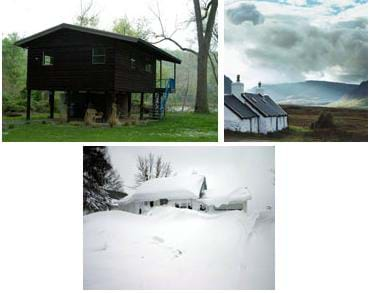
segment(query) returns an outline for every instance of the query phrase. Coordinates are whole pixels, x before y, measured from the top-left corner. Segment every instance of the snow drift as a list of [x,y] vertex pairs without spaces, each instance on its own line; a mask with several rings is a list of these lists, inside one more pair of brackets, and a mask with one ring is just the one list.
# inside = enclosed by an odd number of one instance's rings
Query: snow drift
[[248,200],[251,200],[252,198],[248,189],[248,188],[244,187],[240,187],[231,192],[227,194],[221,193],[217,190],[209,190],[205,191],[205,195],[204,196],[200,201],[208,205],[214,205],[215,207],[219,207],[224,204],[228,204],[244,202]]
[[84,216],[84,289],[274,289],[274,218],[272,212],[246,214],[239,211],[232,211],[208,214],[191,210],[166,207],[158,207],[153,209],[146,215],[138,215],[120,211],[100,212]]

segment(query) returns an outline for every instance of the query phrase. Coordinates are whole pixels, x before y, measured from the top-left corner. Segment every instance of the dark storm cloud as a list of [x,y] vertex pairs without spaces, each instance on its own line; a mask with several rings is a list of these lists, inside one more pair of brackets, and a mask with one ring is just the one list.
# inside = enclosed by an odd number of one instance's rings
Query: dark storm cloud
[[[314,73],[324,76],[328,74],[339,81],[350,82],[357,82],[368,79],[368,60],[367,19],[359,18],[326,26],[315,26],[311,24],[309,19],[305,19],[301,16],[282,18],[281,14],[268,17],[262,26],[255,26],[248,24],[239,25],[237,30],[230,32],[232,27],[228,28],[226,23],[225,40],[234,46],[239,46],[249,61],[257,67],[275,71],[294,80],[305,79],[305,75]],[[234,34],[228,38],[226,34]]]
[[338,23],[337,25],[344,28],[355,29],[357,28],[362,29],[367,29],[368,27],[368,20],[365,18],[357,18],[359,19],[348,21],[343,21]]
[[257,10],[255,5],[251,4],[246,4],[244,3],[234,8],[228,9],[226,13],[231,22],[236,25],[242,24],[244,22],[251,22],[255,25],[264,23],[264,16]]

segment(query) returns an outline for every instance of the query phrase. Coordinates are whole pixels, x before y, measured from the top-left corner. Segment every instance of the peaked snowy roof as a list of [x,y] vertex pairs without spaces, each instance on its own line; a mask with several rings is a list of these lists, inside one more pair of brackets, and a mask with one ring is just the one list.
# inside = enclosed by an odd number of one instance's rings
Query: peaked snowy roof
[[240,203],[252,199],[250,192],[247,187],[240,187],[227,194],[220,192],[217,190],[207,190],[201,200],[204,204],[211,205],[218,207],[224,204]]
[[197,199],[201,197],[203,190],[207,189],[205,176],[201,175],[191,175],[187,176],[178,176],[152,179],[143,183],[138,187],[136,191],[131,197],[131,201],[153,201],[161,199]]
[[252,108],[256,110],[266,117],[269,116],[286,116],[287,114],[284,110],[267,95],[256,94],[250,93],[243,93],[242,96],[248,103],[248,105]]
[[252,111],[249,107],[241,102],[238,98],[233,95],[224,95],[224,105],[239,117],[242,119],[247,119],[255,117],[258,117],[258,115]]

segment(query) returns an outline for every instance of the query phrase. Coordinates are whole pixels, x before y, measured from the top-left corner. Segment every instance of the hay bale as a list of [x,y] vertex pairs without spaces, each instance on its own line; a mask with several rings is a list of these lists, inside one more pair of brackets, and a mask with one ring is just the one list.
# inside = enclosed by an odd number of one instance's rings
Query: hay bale
[[119,120],[117,110],[117,106],[114,102],[112,105],[112,111],[108,119],[108,122],[111,127],[113,127],[119,124],[120,123]]
[[96,110],[92,108],[88,108],[85,113],[84,117],[84,121],[87,126],[91,126],[94,125],[95,121]]

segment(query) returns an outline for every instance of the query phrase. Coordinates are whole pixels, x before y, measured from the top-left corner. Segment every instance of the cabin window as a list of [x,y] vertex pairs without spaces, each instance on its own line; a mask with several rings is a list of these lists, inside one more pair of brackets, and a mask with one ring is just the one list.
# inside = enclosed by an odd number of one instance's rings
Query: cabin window
[[135,70],[137,65],[136,64],[136,59],[131,57],[130,60],[130,68],[133,70]]
[[154,205],[154,201],[150,201],[150,207],[153,207]]
[[44,53],[43,54],[43,60],[42,64],[45,66],[50,66],[54,64],[54,57],[51,56]]
[[168,204],[168,200],[166,199],[160,199],[160,205],[164,205]]
[[92,64],[105,64],[105,57],[106,59],[105,49],[103,48],[93,48],[92,51]]
[[148,63],[146,64],[145,65],[145,71],[149,73],[152,73],[152,64]]

